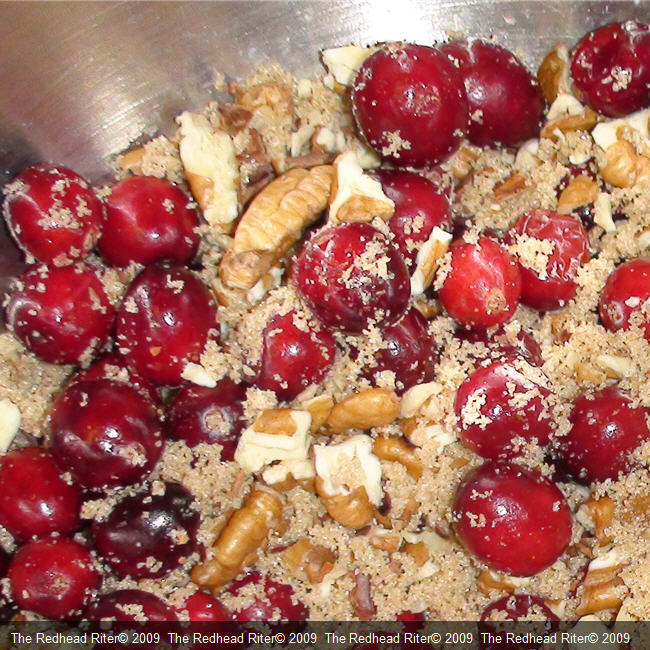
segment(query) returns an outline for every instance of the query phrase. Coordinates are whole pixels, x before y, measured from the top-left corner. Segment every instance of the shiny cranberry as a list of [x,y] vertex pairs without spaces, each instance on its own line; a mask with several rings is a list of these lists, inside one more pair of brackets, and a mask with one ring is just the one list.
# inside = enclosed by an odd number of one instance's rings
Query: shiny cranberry
[[103,596],[86,610],[84,618],[91,621],[122,621],[126,622],[145,621],[155,622],[174,621],[178,620],[175,611],[160,598],[150,593],[135,589],[126,589],[112,592]]
[[202,591],[198,591],[189,597],[179,609],[181,611],[187,611],[189,620],[195,622],[209,622],[230,621],[234,619],[231,611],[227,608],[221,602],[211,595]]
[[458,147],[467,127],[468,116],[466,95],[460,75],[446,57],[437,49],[420,45],[394,43],[385,45],[364,62],[354,82],[351,97],[354,116],[361,132],[370,145],[385,159],[402,166],[431,166],[448,158]]
[[393,241],[412,272],[415,268],[417,254],[422,245],[429,237],[435,226],[451,231],[451,222],[449,202],[446,196],[438,190],[434,184],[421,175],[405,171],[379,170],[376,174],[381,182],[384,193],[395,203],[395,211],[389,222],[389,227],[394,236]]
[[470,141],[479,146],[515,146],[538,135],[544,110],[544,99],[539,83],[514,54],[500,46],[477,39],[455,41],[440,48],[457,67],[465,85],[470,117],[468,136]]
[[202,443],[222,445],[221,460],[228,461],[232,460],[244,424],[242,403],[245,398],[246,392],[244,385],[237,384],[228,378],[224,378],[213,388],[189,385],[179,390],[167,407],[166,432],[168,438],[174,440],[183,440],[190,448]]
[[600,297],[599,311],[602,322],[606,329],[613,331],[629,328],[631,317],[639,311],[639,321],[643,328],[646,339],[650,339],[650,321],[647,316],[642,315],[647,302],[650,298],[650,259],[638,258],[621,263],[609,276]]
[[70,471],[78,483],[87,488],[126,485],[139,481],[147,476],[161,455],[163,442],[160,422],[152,403],[135,389],[126,384],[104,379],[75,382],[58,396],[53,405],[51,415],[51,439],[52,452],[58,463],[65,471]]
[[571,215],[561,215],[553,211],[535,210],[521,216],[508,235],[506,242],[514,245],[520,243],[522,247],[528,249],[540,241],[542,246],[553,247],[546,253],[544,268],[530,267],[531,262],[523,255],[515,254],[519,262],[522,282],[521,303],[539,311],[548,311],[563,307],[574,297],[577,287],[575,279],[578,269],[590,259],[588,234],[580,221]]
[[352,333],[361,333],[373,321],[382,327],[392,324],[402,316],[406,309],[410,295],[410,283],[407,269],[398,252],[384,235],[367,223],[352,223],[323,229],[305,243],[292,268],[293,279],[303,297],[323,324]]
[[37,447],[23,447],[9,452],[0,459],[0,522],[18,541],[24,541],[34,536],[42,537],[53,533],[68,534],[80,527],[81,492],[78,486],[69,484],[62,478],[59,470],[50,453]]
[[253,383],[260,389],[274,391],[279,398],[287,401],[292,399],[310,385],[320,382],[325,376],[333,364],[336,352],[336,344],[331,332],[322,329],[318,323],[310,322],[305,314],[292,310],[286,314],[274,316],[265,328],[263,334],[263,345],[258,374]]
[[6,308],[6,318],[9,328],[29,349],[46,362],[61,364],[76,364],[92,356],[107,340],[114,320],[115,312],[106,295],[101,281],[93,268],[80,264],[58,268],[30,267],[19,279]]
[[590,32],[579,42],[573,54],[571,66],[571,73],[576,93],[581,100],[595,110],[611,117],[623,116],[646,107],[650,105],[650,27],[646,24],[630,20],[623,23],[612,23]]
[[538,472],[515,464],[488,462],[470,473],[459,487],[454,503],[455,531],[467,550],[492,569],[518,576],[528,576],[539,572],[551,565],[562,554],[569,544],[572,529],[571,512],[564,497],[558,488]]
[[485,330],[472,330],[458,329],[454,335],[461,340],[482,344],[488,348],[489,356],[493,358],[520,356],[533,366],[543,366],[543,360],[540,346],[530,333],[521,329],[514,337],[501,326],[495,330],[489,329]]
[[544,379],[542,372],[521,359],[505,359],[477,369],[461,384],[456,395],[455,412],[459,422],[462,443],[485,458],[496,459],[512,458],[522,451],[521,444],[535,439],[541,446],[547,443],[554,427],[548,409],[547,397],[551,394],[540,382]]
[[40,262],[61,266],[70,264],[86,255],[95,245],[100,233],[103,216],[102,204],[86,180],[68,168],[40,164],[23,169],[3,190],[5,195],[4,214],[8,227],[22,250]]
[[424,612],[414,612],[409,610],[405,610],[397,615],[395,620],[402,622],[422,622],[426,621],[426,618]]
[[485,236],[480,236],[477,243],[470,243],[463,240],[455,240],[451,246],[451,265],[438,296],[449,314],[463,326],[471,328],[485,328],[501,324],[510,319],[517,306],[521,291],[521,276],[516,261],[500,244]]
[[182,372],[188,362],[197,362],[209,337],[216,336],[218,327],[216,310],[210,291],[194,273],[182,267],[157,264],[148,267],[135,279],[127,292],[117,317],[117,341],[129,367],[146,379],[158,385],[178,385],[182,383]]
[[626,473],[630,470],[632,463],[631,455],[638,446],[650,438],[650,433],[646,421],[647,409],[640,407],[633,407],[631,400],[616,388],[610,387],[601,390],[580,395],[574,402],[570,420],[572,426],[568,434],[559,440],[559,457],[565,468],[574,479],[587,484],[608,479],[616,479],[620,473]]
[[101,579],[93,564],[93,559],[88,548],[70,539],[61,537],[49,537],[28,542],[17,551],[12,560],[8,571],[13,597],[20,607],[51,619],[64,619],[78,616],[86,605],[95,590],[99,588]]

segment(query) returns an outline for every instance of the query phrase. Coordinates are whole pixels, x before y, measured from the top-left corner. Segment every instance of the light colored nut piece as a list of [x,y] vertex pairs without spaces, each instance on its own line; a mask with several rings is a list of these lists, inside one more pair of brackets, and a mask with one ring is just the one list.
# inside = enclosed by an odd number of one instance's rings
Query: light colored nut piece
[[400,417],[405,418],[409,418],[416,415],[429,399],[441,393],[443,388],[441,384],[437,382],[430,382],[422,384],[417,384],[406,391],[402,397],[400,408]]
[[591,562],[584,581],[584,589],[580,603],[576,610],[578,617],[610,609],[616,610],[621,606],[625,592],[624,584],[618,574],[625,565],[619,564],[602,568],[592,569],[591,567],[598,559]]
[[482,570],[477,581],[478,590],[486,595],[490,596],[492,591],[503,591],[509,593],[513,593],[517,590],[521,589],[525,589],[530,582],[530,578],[509,576],[489,570]]
[[214,388],[217,384],[216,380],[202,365],[190,362],[185,365],[185,366],[181,375],[182,378],[197,385],[210,388]]
[[446,165],[456,180],[461,180],[469,175],[481,152],[481,148],[464,141],[454,155],[450,159]]
[[353,428],[366,430],[379,426],[391,424],[397,417],[400,411],[400,400],[393,391],[383,388],[373,388],[351,396],[334,406],[327,419],[326,424],[333,433],[343,433]]
[[531,184],[525,175],[519,172],[516,172],[494,186],[493,194],[495,201],[500,202],[510,198],[530,188]]
[[370,530],[369,537],[369,541],[370,545],[377,549],[392,553],[398,550],[402,544],[403,540],[401,536],[383,528],[375,526]]
[[297,412],[290,408],[265,409],[253,423],[252,427],[255,431],[272,435],[277,435],[292,436],[297,432],[297,428],[295,413]]
[[584,175],[581,175],[574,178],[561,193],[558,199],[557,208],[557,212],[561,214],[569,214],[576,208],[595,202],[599,194],[599,188],[596,181]]
[[124,172],[129,172],[137,175],[141,173],[142,164],[145,154],[145,150],[144,145],[125,152],[116,157],[116,165]]
[[594,202],[594,220],[595,224],[603,228],[604,232],[616,232],[616,227],[613,218],[611,194],[604,192],[599,192]]
[[588,132],[592,130],[598,122],[598,114],[589,108],[585,108],[584,112],[580,115],[567,115],[559,117],[554,120],[547,122],[542,129],[540,134],[541,138],[553,140],[558,140],[557,132],[566,133],[574,131],[583,131]]
[[441,306],[437,300],[429,299],[421,295],[413,297],[413,305],[427,320],[431,320],[441,313]]
[[322,545],[316,545],[306,538],[301,538],[281,553],[282,561],[293,576],[301,580],[307,579],[312,584],[320,584],[324,578],[333,568],[337,558],[336,553]]
[[371,503],[363,486],[356,487],[347,494],[329,494],[322,479],[317,476],[315,482],[316,491],[332,519],[344,526],[355,529],[359,529],[371,523],[375,513],[375,509]]
[[543,60],[537,72],[537,77],[542,89],[543,95],[548,103],[552,104],[560,93],[568,93],[570,86],[568,49],[563,45],[556,45],[546,56]]
[[21,413],[18,407],[8,398],[4,398],[0,400],[0,453],[5,453],[13,441],[19,430],[21,422]]
[[580,362],[575,366],[575,375],[578,382],[582,384],[588,384],[596,386],[601,384],[606,378],[606,374],[588,363]]
[[423,465],[415,453],[415,448],[402,439],[396,438],[379,437],[375,441],[373,451],[376,456],[382,460],[397,462],[403,465],[406,469],[410,476],[417,480],[421,478],[423,471]]
[[637,167],[637,160],[638,156],[632,144],[625,140],[618,140],[606,150],[606,164],[600,171],[601,175],[603,179],[616,187],[624,188],[631,187],[636,183]]
[[348,45],[346,46],[327,49],[322,51],[322,57],[324,65],[333,76],[336,82],[344,86],[350,86],[353,82],[364,61],[378,49],[376,45],[367,47],[355,45]]
[[598,499],[591,498],[584,502],[583,504],[588,511],[594,524],[595,530],[595,534],[600,546],[605,546],[612,542],[606,531],[613,522],[616,505],[614,501],[609,496],[605,496]]
[[313,434],[323,427],[334,405],[334,401],[332,397],[328,395],[319,395],[301,404],[299,408],[306,410],[311,414],[312,420],[310,429]]
[[635,365],[632,359],[619,355],[602,354],[596,357],[595,362],[604,371],[608,378],[619,380],[633,375],[635,370]]
[[452,240],[452,235],[437,226],[433,229],[428,239],[422,246],[418,252],[416,260],[416,266],[411,279],[411,295],[413,296],[422,294],[432,283],[436,272],[442,259],[446,253]]
[[423,566],[429,559],[429,552],[427,546],[422,542],[411,543],[407,541],[402,548],[402,551],[410,555],[419,567]]
[[596,144],[605,151],[618,140],[623,139],[621,136],[626,131],[636,131],[643,141],[647,142],[650,137],[650,107],[619,119],[607,120],[598,124],[592,132],[592,136]]

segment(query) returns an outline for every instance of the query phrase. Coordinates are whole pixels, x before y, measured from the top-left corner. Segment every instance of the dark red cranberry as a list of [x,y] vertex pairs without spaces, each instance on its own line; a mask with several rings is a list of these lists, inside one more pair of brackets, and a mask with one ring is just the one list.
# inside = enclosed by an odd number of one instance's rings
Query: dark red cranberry
[[547,401],[550,392],[540,383],[544,378],[540,370],[534,368],[522,359],[497,360],[484,367],[479,367],[461,384],[456,395],[455,412],[458,419],[462,443],[485,458],[496,459],[512,458],[522,452],[520,438],[525,442],[536,440],[541,445],[546,445],[554,428]]
[[220,601],[206,592],[198,591],[189,597],[182,606],[178,608],[181,611],[187,611],[189,620],[195,622],[212,622],[229,621],[233,620],[232,612]]
[[106,520],[93,522],[92,534],[97,550],[119,576],[137,578],[156,578],[164,576],[177,567],[198,548],[196,539],[200,518],[198,511],[193,506],[193,496],[179,483],[164,483],[164,494],[153,493],[151,490],[124,498],[113,510]]
[[158,385],[178,385],[182,383],[182,372],[188,362],[197,362],[209,337],[216,337],[218,327],[216,309],[210,291],[194,273],[182,267],[156,264],[146,268],[134,281],[128,290],[118,313],[116,335],[119,349],[125,356],[127,365],[144,378]]
[[286,314],[273,316],[265,328],[263,334],[263,344],[258,374],[253,383],[260,389],[274,391],[280,399],[289,401],[310,385],[320,382],[325,376],[333,364],[336,352],[336,344],[334,338],[330,332],[321,328],[319,323],[310,321],[305,314],[292,310]]
[[430,181],[418,174],[397,170],[380,170],[376,173],[382,185],[383,191],[395,204],[395,211],[389,222],[389,227],[394,236],[393,241],[412,272],[415,268],[417,254],[422,245],[430,236],[433,228],[437,226],[449,231],[451,230],[451,222],[449,202],[446,196]]
[[468,115],[466,95],[460,74],[438,49],[420,45],[392,43],[384,45],[364,62],[354,82],[351,97],[353,112],[360,131],[368,142],[382,157],[403,167],[411,165],[416,167],[431,166],[448,158],[458,147],[467,127]]
[[521,303],[539,311],[548,311],[563,307],[574,297],[577,287],[575,279],[578,269],[590,259],[588,235],[581,222],[572,216],[544,210],[534,210],[521,216],[505,240],[510,244],[516,244],[523,236],[522,245],[526,247],[534,245],[529,239],[552,244],[552,250],[547,255],[544,269],[530,268],[525,256],[518,256],[522,282]]
[[631,20],[621,23],[611,23],[590,32],[578,43],[572,57],[571,74],[577,96],[591,108],[610,117],[623,116],[646,107],[650,105],[650,27],[646,24]]
[[104,214],[102,204],[86,180],[68,168],[40,164],[23,169],[3,190],[5,195],[4,214],[8,227],[22,250],[40,262],[60,266],[70,264],[86,255],[94,246],[100,234]]
[[0,523],[19,541],[24,541],[34,536],[42,537],[53,533],[68,534],[80,528],[81,491],[77,485],[71,485],[64,481],[52,456],[49,452],[37,447],[23,447],[9,452],[0,459]]
[[613,386],[598,391],[582,394],[575,400],[570,418],[572,427],[567,435],[559,439],[558,453],[562,464],[572,477],[580,482],[588,484],[610,478],[615,480],[620,473],[626,474],[632,466],[631,455],[638,446],[650,438],[650,432],[646,421],[647,409],[640,407],[633,407],[630,399]]
[[513,53],[500,46],[477,39],[455,41],[440,48],[457,67],[465,85],[470,117],[468,136],[470,141],[479,146],[515,146],[538,135],[544,110],[544,99],[539,83]]
[[543,366],[543,360],[540,346],[530,333],[522,329],[514,336],[509,334],[502,325],[495,330],[490,329],[484,330],[470,330],[460,329],[456,330],[455,335],[459,339],[473,343],[480,343],[487,347],[489,352],[488,357],[497,358],[519,356],[524,358],[530,364],[536,366]]
[[90,359],[107,340],[115,317],[115,311],[108,299],[95,269],[81,264],[59,268],[31,267],[20,277],[7,305],[6,318],[9,328],[29,349],[46,362],[61,364],[76,364]]
[[409,610],[405,610],[396,616],[396,620],[402,622],[422,622],[426,621],[426,617],[424,612],[414,612]]
[[521,290],[521,277],[518,265],[512,256],[499,244],[486,236],[480,236],[477,243],[470,243],[463,240],[455,240],[451,246],[451,265],[438,296],[449,314],[462,325],[469,328],[485,328],[505,323],[513,314],[519,301]]
[[179,619],[173,609],[160,598],[150,593],[135,589],[126,589],[112,592],[103,596],[86,610],[84,618],[91,621],[121,621],[125,622],[146,621],[154,622],[175,621]]
[[148,265],[157,261],[167,260],[181,264],[189,263],[196,253],[199,242],[197,230],[199,218],[195,209],[190,206],[190,199],[181,189],[162,179],[148,176],[134,176],[115,183],[105,201],[106,217],[98,247],[102,256],[113,266],[124,267],[133,262]]
[[52,452],[58,463],[65,471],[70,471],[75,479],[84,487],[93,488],[126,485],[140,481],[147,476],[161,455],[163,444],[161,425],[153,404],[135,389],[124,383],[103,379],[79,381],[65,389],[54,402],[51,414],[51,439]]
[[28,542],[17,551],[12,560],[8,571],[13,597],[20,607],[31,611],[50,619],[65,619],[77,617],[87,604],[95,590],[99,588],[101,581],[100,575],[93,566],[93,558],[88,548],[70,539],[62,537],[49,537]]
[[350,223],[333,227],[326,227],[305,243],[292,268],[292,277],[301,294],[321,322],[330,327],[337,328],[350,333],[361,333],[373,321],[382,328],[395,322],[405,313],[410,295],[410,283],[407,269],[398,252],[383,234],[367,223]]
[[167,438],[174,440],[183,440],[190,448],[202,443],[222,445],[221,460],[228,461],[232,460],[244,424],[242,403],[246,394],[245,386],[234,382],[228,378],[224,378],[213,388],[189,385],[179,390],[167,406],[166,427]]
[[538,472],[515,464],[491,461],[472,471],[458,488],[453,507],[456,533],[467,550],[492,569],[518,576],[527,576],[535,574],[550,566],[564,551],[570,542],[572,527],[571,512],[564,497],[558,488]]
[[650,319],[642,314],[647,302],[650,298],[650,259],[638,258],[624,262],[614,269],[608,278],[600,298],[599,311],[602,322],[606,329],[613,331],[629,328],[631,317],[637,312],[641,312],[639,320],[643,328],[646,339],[650,339]]

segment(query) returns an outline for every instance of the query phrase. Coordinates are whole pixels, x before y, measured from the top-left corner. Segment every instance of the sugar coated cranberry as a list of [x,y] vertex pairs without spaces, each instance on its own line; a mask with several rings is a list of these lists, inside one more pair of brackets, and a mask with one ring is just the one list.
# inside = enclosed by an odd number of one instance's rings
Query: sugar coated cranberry
[[93,522],[92,535],[99,554],[106,560],[117,574],[123,577],[142,578],[155,578],[163,576],[179,566],[197,547],[196,537],[200,519],[198,511],[193,508],[193,496],[179,483],[165,483],[163,495],[149,490],[123,499],[105,520]]
[[500,244],[485,236],[479,236],[477,243],[470,243],[463,240],[455,240],[451,246],[451,265],[439,293],[440,300],[449,314],[463,326],[471,328],[485,328],[501,324],[510,319],[517,306],[521,291],[521,275],[516,261]]
[[118,312],[116,334],[117,341],[129,367],[146,379],[158,385],[178,385],[182,383],[182,372],[188,362],[197,362],[210,335],[216,336],[218,327],[216,310],[210,291],[194,273],[182,267],[156,264],[146,268],[132,283]]
[[196,231],[199,224],[198,214],[190,205],[190,199],[181,189],[163,179],[147,176],[134,176],[118,182],[111,187],[109,196],[105,199],[106,218],[98,245],[101,255],[113,266],[123,267],[135,262],[147,265],[157,261],[166,260],[184,264],[192,260],[198,248],[199,237]]
[[323,329],[318,322],[311,322],[305,314],[292,309],[287,314],[274,316],[265,328],[263,334],[263,344],[258,374],[254,381],[255,386],[261,389],[274,391],[280,399],[291,400],[310,385],[320,382],[332,366],[336,352],[336,343],[331,333]]
[[470,342],[474,344],[479,343],[488,348],[488,357],[499,359],[503,357],[520,356],[533,366],[543,366],[543,360],[540,346],[530,333],[522,329],[515,334],[507,331],[502,325],[496,329],[478,330],[467,330],[460,328],[455,332],[455,336],[461,340]]
[[147,476],[159,458],[163,447],[161,425],[153,404],[135,389],[124,383],[103,379],[76,382],[58,396],[53,405],[51,415],[51,440],[52,452],[60,466],[71,473],[82,486],[91,488],[124,485],[136,482]]
[[232,461],[240,434],[244,426],[242,403],[246,394],[245,386],[234,382],[228,378],[224,378],[213,388],[189,385],[179,390],[168,405],[166,420],[166,433],[168,438],[174,440],[183,440],[190,448],[202,443],[222,445],[221,460]]
[[646,107],[650,105],[650,27],[645,23],[629,20],[623,23],[611,23],[588,33],[578,44],[573,54],[571,65],[571,73],[576,93],[580,99],[595,110],[612,117],[623,116]]
[[610,387],[598,391],[582,394],[575,400],[570,418],[571,428],[568,434],[559,440],[559,458],[572,477],[587,484],[608,479],[616,479],[620,473],[626,473],[630,470],[632,462],[631,455],[638,446],[650,438],[650,433],[646,421],[647,409],[640,407],[633,407],[630,399],[616,388]]
[[431,166],[448,158],[458,147],[467,127],[468,115],[466,96],[461,77],[446,57],[437,49],[420,45],[394,43],[384,45],[364,62],[354,82],[351,97],[354,116],[361,132],[371,146],[384,158],[402,166]]
[[470,118],[468,136],[470,141],[479,146],[515,146],[537,135],[540,129],[544,106],[544,99],[539,83],[514,54],[500,46],[477,39],[470,39],[452,42],[440,48],[458,68],[465,85]]
[[507,620],[511,621],[526,620],[543,620],[556,621],[560,619],[552,612],[541,598],[525,594],[510,594],[491,603],[483,612],[481,616],[481,621],[489,621],[496,615],[496,620]]
[[367,223],[351,223],[323,229],[305,244],[293,265],[292,274],[299,291],[321,322],[328,326],[352,333],[360,333],[373,321],[380,326],[390,325],[399,319],[406,309],[410,295],[410,287],[408,271],[398,252],[383,234]]
[[48,451],[35,447],[23,447],[9,452],[0,459],[0,522],[18,541],[24,541],[34,536],[46,536],[52,533],[68,534],[80,527],[81,492],[79,487],[65,482],[52,456]]
[[26,168],[4,187],[3,191],[6,196],[4,204],[4,215],[9,229],[23,251],[43,263],[61,266],[69,264],[85,256],[94,246],[99,236],[104,215],[102,205],[87,181],[68,168],[41,164]]
[[456,533],[468,551],[493,569],[517,576],[530,576],[552,565],[568,546],[572,529],[571,512],[564,497],[558,488],[538,472],[515,464],[500,462],[488,462],[471,472],[459,487],[453,506]]
[[187,612],[190,621],[197,622],[210,622],[229,621],[233,620],[232,612],[220,601],[211,595],[202,591],[198,591],[190,596],[178,610]]
[[155,622],[174,621],[178,620],[175,611],[160,598],[150,593],[135,589],[126,589],[112,592],[101,597],[86,610],[84,618],[91,621],[115,620],[124,622],[145,621]]
[[[521,303],[540,311],[548,311],[563,307],[575,295],[577,287],[575,277],[579,268],[590,259],[588,234],[579,219],[569,215],[561,215],[553,211],[535,210],[521,216],[507,237],[507,243],[517,246],[514,253],[519,262],[522,281]],[[532,247],[537,246],[538,241],[541,252],[546,253],[545,263],[538,265],[536,256],[529,258],[528,253]]]
[[13,333],[33,352],[46,362],[61,364],[76,364],[92,357],[108,338],[114,320],[115,312],[108,299],[95,269],[84,264],[59,268],[31,267],[20,278],[6,308],[6,321]]
[[8,573],[14,598],[21,608],[31,611],[51,619],[75,618],[87,604],[94,591],[99,588],[101,579],[93,564],[93,558],[88,548],[70,539],[62,537],[49,537],[28,542],[17,551],[11,562]]
[[546,379],[541,371],[522,359],[512,358],[493,362],[476,370],[461,384],[456,395],[455,412],[458,417],[462,443],[485,458],[498,459],[512,458],[522,451],[521,445],[536,439],[540,445],[546,444],[554,428],[546,403],[549,392],[543,385]]

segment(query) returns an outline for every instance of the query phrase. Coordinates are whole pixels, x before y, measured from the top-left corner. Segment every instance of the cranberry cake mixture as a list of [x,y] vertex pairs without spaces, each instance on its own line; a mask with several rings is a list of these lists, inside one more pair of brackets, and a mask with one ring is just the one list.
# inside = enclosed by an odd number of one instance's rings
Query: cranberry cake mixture
[[5,301],[8,331],[0,335],[0,497],[3,619],[230,620],[413,620],[595,619],[603,622],[650,619],[650,428],[650,42],[650,27],[632,20],[596,28],[577,43],[555,46],[534,75],[510,52],[491,40],[455,40],[436,47],[399,43],[331,48],[321,53],[326,71],[315,79],[298,79],[272,65],[227,88],[232,99],[179,115],[174,138],[158,137],[115,158],[115,181],[99,189],[63,165],[41,164],[24,169],[4,189],[4,219],[30,264]]

